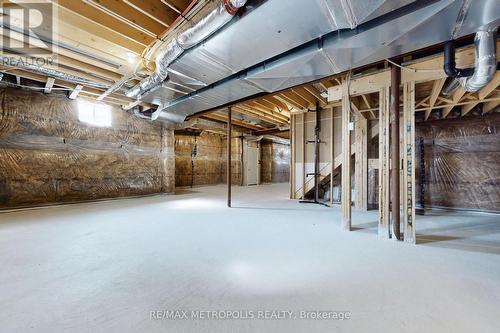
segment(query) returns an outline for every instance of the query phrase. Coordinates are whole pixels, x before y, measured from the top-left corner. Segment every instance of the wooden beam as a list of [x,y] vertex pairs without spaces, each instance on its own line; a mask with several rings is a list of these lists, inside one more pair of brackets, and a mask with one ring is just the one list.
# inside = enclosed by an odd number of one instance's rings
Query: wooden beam
[[[450,107],[462,106],[476,103],[479,101],[475,100],[473,101],[469,100],[467,101],[463,101],[456,103],[440,105],[436,105],[432,108],[435,109],[442,109]],[[496,101],[500,99],[500,95],[496,97],[492,96],[478,102],[483,103],[484,103]],[[414,111],[418,112],[424,111],[428,108],[427,107],[423,108],[419,108]]]
[[390,159],[389,148],[389,133],[390,129],[389,124],[389,114],[390,96],[388,87],[384,87],[380,89],[379,96],[379,176],[379,209],[378,232],[378,237],[382,239],[389,239],[390,235],[389,223],[390,209],[389,186]]
[[485,114],[490,112],[496,108],[500,103],[500,100],[496,100],[498,101],[494,101],[488,102],[483,104],[483,113]]
[[432,108],[435,104],[440,94],[446,80],[446,78],[442,78],[442,79],[435,80],[433,86],[431,94],[429,100],[429,107],[426,111],[424,120],[427,120],[431,114]]
[[307,86],[302,88],[304,89],[318,100],[319,100],[322,105],[323,106],[327,104],[328,104],[327,99],[322,96],[321,97],[321,93],[315,87],[311,85],[312,86]]
[[[428,96],[424,98],[419,102],[417,103],[416,107],[422,106],[424,105],[428,106],[428,104],[426,102],[430,100],[430,96]],[[438,97],[438,101],[440,99],[439,95]]]
[[87,3],[106,14],[107,14],[119,20],[133,28],[144,32],[155,38],[165,30],[165,25],[160,23],[141,12],[121,1],[111,0],[88,0]]
[[480,102],[479,101],[475,102],[477,101],[473,102],[463,106],[461,110],[461,115],[462,117],[469,113],[469,112],[477,106]]
[[276,106],[279,110],[288,112],[289,115],[290,107],[287,103],[285,103],[281,100],[274,97],[275,96],[269,95],[271,96],[266,96],[261,99],[268,101],[267,102],[271,103]]
[[[381,72],[360,77],[361,78],[351,79],[349,88],[350,90],[351,96],[355,96],[370,93],[376,92],[383,87],[390,85],[390,70],[386,70]],[[333,86],[328,89],[329,96],[328,101],[330,102],[340,100],[342,99],[342,88],[338,86]]]
[[284,119],[280,117],[269,114],[258,109],[244,104],[240,104],[235,106],[235,109],[239,112],[251,116],[255,118],[260,119],[272,124],[279,125],[285,124],[289,122],[287,118]]
[[479,99],[482,100],[488,97],[500,84],[500,71],[497,70],[493,79],[484,87],[479,91],[478,96]]
[[[444,57],[442,53],[438,55],[418,60],[412,63],[405,64],[404,66],[412,70],[402,70],[402,83],[428,81],[441,79],[447,77],[443,70]],[[369,74],[350,80],[350,95],[355,96],[375,92],[384,87],[388,86],[390,81],[390,70],[385,70]],[[456,62],[458,67],[467,67],[474,64],[475,59],[474,50],[474,46],[456,49]],[[340,86],[333,86],[328,88],[329,95],[328,102],[341,100],[342,96],[342,90]],[[500,45],[500,41],[497,41],[497,49]],[[497,59],[500,59],[500,53],[497,53]],[[415,72],[414,69],[425,71]]]
[[403,137],[403,165],[403,205],[404,241],[407,243],[416,244],[415,213],[416,198],[415,194],[416,190],[415,185],[415,82],[409,82],[404,84],[403,97],[403,126],[404,130]]
[[44,90],[44,93],[47,94],[51,93],[53,87],[55,82],[55,79],[51,77],[48,77],[46,83]]
[[[63,8],[75,14],[80,18],[76,21],[68,21],[97,36],[99,36],[99,27],[103,27],[120,35],[125,38],[140,44],[145,47],[153,42],[154,38],[139,30],[131,27],[125,24],[116,18],[98,11],[96,11],[94,7],[82,1],[68,0],[58,0],[53,2]],[[90,21],[90,24],[83,24],[86,20]]]
[[342,150],[343,154],[342,171],[342,190],[341,203],[342,217],[341,226],[343,230],[351,231],[351,163],[351,155],[350,132],[350,125],[351,103],[349,93],[348,82],[343,82],[342,113]]
[[160,2],[156,0],[122,0],[127,4],[132,7],[146,15],[157,22],[167,27],[168,27],[177,19],[178,15],[174,11],[170,10],[165,5]]
[[170,8],[174,11],[180,14],[183,12],[186,7],[186,5],[185,1],[181,0],[161,0],[161,2],[168,6]]
[[77,98],[81,91],[82,91],[83,87],[82,85],[77,85],[74,90],[73,90],[69,96],[70,97],[68,98],[73,100]]
[[[263,129],[263,127],[250,124],[246,123],[246,122],[235,119],[232,119],[232,123],[233,125],[253,130],[259,130]],[[207,118],[210,120],[215,120],[220,122],[227,123],[227,116],[215,113],[207,113],[209,114],[204,114],[203,117]]]
[[449,106],[446,107],[442,112],[442,117],[443,119],[446,118],[453,108],[458,104],[465,93],[465,91],[462,86],[459,86],[456,91],[452,94],[452,98],[453,104]]
[[311,106],[309,104],[293,94],[293,93],[286,91],[283,92],[279,95],[284,98],[292,104],[300,109],[307,109]]

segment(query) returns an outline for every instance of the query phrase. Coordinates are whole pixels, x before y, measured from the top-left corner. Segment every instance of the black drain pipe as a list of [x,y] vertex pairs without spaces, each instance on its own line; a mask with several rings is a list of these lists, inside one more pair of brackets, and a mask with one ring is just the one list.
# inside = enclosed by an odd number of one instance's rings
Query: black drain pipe
[[455,40],[450,40],[444,43],[444,70],[447,76],[452,78],[467,77],[473,75],[474,71],[474,68],[460,69],[456,68],[455,55]]

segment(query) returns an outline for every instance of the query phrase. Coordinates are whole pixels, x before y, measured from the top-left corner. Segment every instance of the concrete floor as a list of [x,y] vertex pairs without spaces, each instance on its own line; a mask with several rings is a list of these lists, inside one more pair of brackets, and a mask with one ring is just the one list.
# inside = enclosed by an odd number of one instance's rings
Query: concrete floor
[[[353,212],[355,231],[347,234],[339,229],[340,209],[301,204],[287,199],[287,185],[268,185],[258,187],[234,188],[234,209],[225,208],[224,186],[198,188],[173,196],[162,196],[59,207],[0,214],[0,331],[5,332],[129,332],[430,332],[500,332],[500,218],[496,216],[453,214],[417,217],[419,246],[376,239],[376,212]],[[150,320],[152,310],[223,310],[260,311],[265,310],[292,311],[296,319],[274,320]],[[300,320],[302,310],[350,311],[352,318],[344,321],[324,320]]]

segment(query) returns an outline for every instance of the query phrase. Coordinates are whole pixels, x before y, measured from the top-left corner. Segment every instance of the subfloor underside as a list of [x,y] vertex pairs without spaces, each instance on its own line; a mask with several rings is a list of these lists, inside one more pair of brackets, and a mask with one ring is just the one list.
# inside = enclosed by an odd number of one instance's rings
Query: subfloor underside
[[[287,184],[244,188],[234,187],[233,209],[225,208],[225,186],[218,186],[181,190],[174,196],[160,196],[49,208],[0,214],[0,323],[4,332],[27,331],[152,332],[430,332],[498,332],[500,301],[500,217],[493,215],[442,213],[417,217],[417,246],[376,239],[377,211],[353,212],[354,232],[340,231],[340,209],[304,204],[288,200]],[[151,311],[198,310],[265,311],[292,311],[295,319],[273,320],[256,319],[250,320],[151,319]],[[303,320],[300,311],[351,311],[350,320]]]

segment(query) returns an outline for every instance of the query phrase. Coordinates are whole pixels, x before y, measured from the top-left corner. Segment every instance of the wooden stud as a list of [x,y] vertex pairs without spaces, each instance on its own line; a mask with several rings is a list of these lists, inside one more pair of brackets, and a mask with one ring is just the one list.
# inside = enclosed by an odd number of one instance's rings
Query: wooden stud
[[291,119],[290,130],[291,130],[290,137],[290,160],[291,158],[290,165],[290,199],[296,199],[295,192],[296,194],[296,147],[297,143],[296,136],[296,128],[295,130],[296,122],[296,115],[291,115],[290,121]]
[[355,188],[354,186],[355,196],[354,205],[356,209],[360,209],[367,210],[367,188],[368,184],[367,177],[367,119],[359,115],[356,116],[355,131]]
[[351,155],[350,132],[350,125],[351,103],[349,93],[349,88],[347,82],[343,82],[342,112],[342,150],[343,154],[342,169],[342,194],[341,201],[342,215],[341,228],[344,230],[351,231],[351,172]]
[[403,97],[403,101],[404,105],[403,110],[403,119],[404,133],[403,140],[404,144],[403,157],[403,204],[404,242],[415,244],[416,242],[415,215],[415,206],[416,202],[415,195],[415,82],[409,82],[404,84]]
[[389,152],[389,133],[390,129],[389,124],[389,115],[390,95],[388,86],[380,89],[379,96],[379,176],[379,210],[378,233],[378,237],[384,239],[389,239],[390,237],[389,221],[390,215],[389,180],[390,167]]

